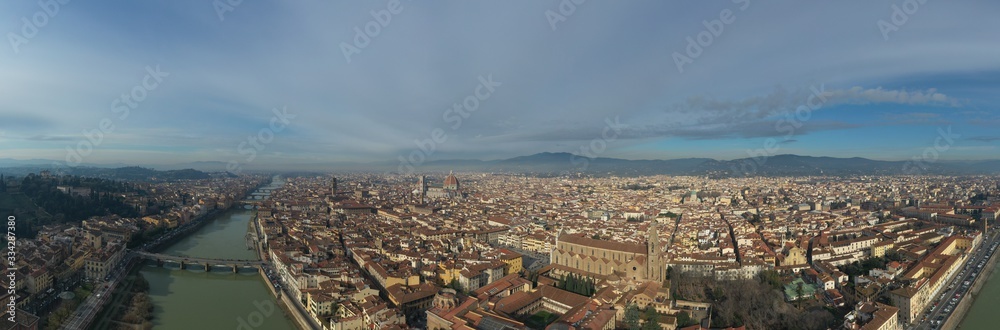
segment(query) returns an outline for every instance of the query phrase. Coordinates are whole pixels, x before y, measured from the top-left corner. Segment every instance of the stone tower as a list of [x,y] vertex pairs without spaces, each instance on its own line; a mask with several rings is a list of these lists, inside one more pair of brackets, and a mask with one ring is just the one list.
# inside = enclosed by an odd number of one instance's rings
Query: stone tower
[[656,221],[651,221],[650,225],[647,232],[647,259],[646,257],[647,274],[646,278],[649,280],[658,281],[662,282],[665,278],[664,274],[665,272],[664,265],[662,260],[661,253],[659,246],[659,242],[658,227]]
[[418,186],[417,188],[419,193],[420,201],[419,203],[422,204],[425,202],[426,198],[426,193],[428,189],[427,186],[426,178],[423,174],[419,178],[418,182]]

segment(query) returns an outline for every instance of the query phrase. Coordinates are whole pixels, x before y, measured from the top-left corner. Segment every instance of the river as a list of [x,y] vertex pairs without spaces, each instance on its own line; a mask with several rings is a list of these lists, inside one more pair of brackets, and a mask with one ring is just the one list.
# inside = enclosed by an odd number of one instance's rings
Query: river
[[[154,305],[154,329],[236,329],[240,330],[263,329],[297,329],[292,321],[280,308],[258,273],[246,271],[236,274],[229,272],[206,272],[199,270],[183,270],[145,265],[139,271],[150,283],[149,295]],[[160,252],[180,256],[234,259],[258,259],[255,251],[246,249],[245,236],[253,211],[239,208],[221,214],[198,230]],[[283,185],[283,181],[276,179],[265,188],[277,188]]]
[[971,307],[965,317],[959,325],[959,329],[996,329],[999,322],[1000,324],[1000,317],[996,313],[996,306],[1000,305],[1000,275],[997,274],[1000,269],[1000,261],[994,266],[994,270],[975,298]]

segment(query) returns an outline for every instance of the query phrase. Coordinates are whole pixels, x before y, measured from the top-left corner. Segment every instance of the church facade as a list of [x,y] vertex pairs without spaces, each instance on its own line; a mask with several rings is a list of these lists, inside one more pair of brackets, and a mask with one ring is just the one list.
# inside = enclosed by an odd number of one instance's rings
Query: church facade
[[666,277],[666,263],[659,245],[658,232],[655,224],[651,224],[647,234],[647,244],[622,243],[589,238],[583,236],[560,233],[557,237],[555,246],[550,255],[550,263],[557,274],[571,272],[591,277],[604,278],[616,277],[620,279],[642,281],[664,281]]

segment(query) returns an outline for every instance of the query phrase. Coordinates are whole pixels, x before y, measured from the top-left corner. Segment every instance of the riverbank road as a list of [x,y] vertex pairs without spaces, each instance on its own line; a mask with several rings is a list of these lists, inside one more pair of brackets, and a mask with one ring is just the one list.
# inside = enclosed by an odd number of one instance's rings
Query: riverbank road
[[955,308],[965,295],[969,293],[975,280],[980,277],[988,277],[987,262],[1000,244],[998,237],[998,231],[991,229],[978,248],[971,253],[962,267],[948,282],[937,296],[931,297],[932,301],[928,310],[920,316],[920,322],[911,325],[905,329],[912,330],[932,330],[939,329],[950,317],[954,316]]
[[134,252],[130,252],[121,262],[114,273],[112,273],[106,282],[99,282],[95,284],[95,288],[90,296],[89,296],[81,303],[70,317],[61,325],[60,329],[71,330],[86,329],[93,320],[94,316],[101,311],[104,305],[108,302],[117,286],[126,275],[131,266],[138,260]]
[[324,328],[319,324],[309,314],[304,308],[301,303],[293,300],[289,297],[293,297],[286,289],[283,285],[281,288],[281,301],[290,309],[292,316],[297,320],[297,324],[301,325],[304,324],[309,325],[309,329],[314,330],[319,330]]

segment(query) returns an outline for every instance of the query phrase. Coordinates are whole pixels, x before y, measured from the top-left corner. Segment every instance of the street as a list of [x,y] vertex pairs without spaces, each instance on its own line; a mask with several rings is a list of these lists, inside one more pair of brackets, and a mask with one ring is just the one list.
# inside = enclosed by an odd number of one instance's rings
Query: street
[[85,329],[92,321],[94,316],[99,313],[112,294],[119,283],[126,275],[128,270],[137,259],[133,253],[129,253],[120,263],[104,286],[98,281],[92,294],[84,300],[69,319],[62,324],[61,329]]
[[958,303],[969,290],[975,279],[982,275],[982,271],[987,267],[986,263],[999,244],[996,231],[992,229],[977,249],[969,256],[965,265],[958,271],[937,296],[932,297],[933,301],[928,311],[922,314],[921,321],[906,328],[915,330],[938,329],[951,316]]

